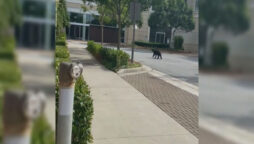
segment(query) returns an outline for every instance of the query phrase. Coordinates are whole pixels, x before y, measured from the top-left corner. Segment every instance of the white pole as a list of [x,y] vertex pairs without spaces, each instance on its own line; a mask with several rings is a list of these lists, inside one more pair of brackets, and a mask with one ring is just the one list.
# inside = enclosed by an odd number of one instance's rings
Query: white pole
[[57,125],[57,141],[56,139],[57,144],[71,144],[72,132],[72,124],[73,110],[74,96],[75,80],[81,75],[83,70],[83,66],[80,64],[61,63],[60,66],[59,79],[60,85],[59,83],[60,88],[59,103],[59,107]]

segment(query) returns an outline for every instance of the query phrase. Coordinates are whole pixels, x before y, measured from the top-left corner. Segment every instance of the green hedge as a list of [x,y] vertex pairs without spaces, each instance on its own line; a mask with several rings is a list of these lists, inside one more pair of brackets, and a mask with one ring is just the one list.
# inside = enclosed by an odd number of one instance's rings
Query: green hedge
[[93,139],[91,132],[91,128],[93,115],[94,111],[93,106],[93,101],[90,94],[90,90],[89,90],[88,86],[84,80],[83,77],[81,77],[76,81],[75,88],[74,108],[73,121],[72,140],[72,144],[85,144],[92,143]]
[[62,40],[58,40],[60,41],[56,41],[56,45],[65,46],[66,46],[66,42]]
[[135,45],[143,47],[154,48],[162,48],[166,49],[169,48],[169,44],[154,43],[150,42],[136,41],[135,40]]
[[88,48],[87,46],[88,51],[94,55],[97,59],[98,60],[107,68],[113,71],[117,71],[119,69],[128,65],[129,55],[126,53],[120,50],[116,50],[107,48],[100,47],[102,46],[91,41],[88,42]]
[[0,89],[5,89],[17,87],[21,87],[21,72],[16,62],[12,60],[0,59]]
[[182,36],[175,36],[174,39],[174,49],[181,50],[183,50],[183,46],[184,40]]
[[58,58],[69,58],[70,56],[70,54],[66,46],[64,46],[56,45],[55,53],[55,57]]
[[18,65],[16,61],[15,52],[14,53],[15,47],[15,39],[12,37],[4,37],[4,39],[1,39],[0,48],[0,96],[3,95],[3,91],[9,88],[20,88],[22,87],[21,80],[21,72]]
[[212,61],[214,66],[223,66],[227,65],[227,58],[229,50],[229,49],[228,45],[224,42],[217,42],[213,44],[212,45]]
[[[72,144],[85,144],[92,143],[93,137],[92,138],[91,128],[91,124],[93,113],[93,100],[92,100],[88,86],[84,80],[82,76],[76,81],[75,90],[74,105],[73,122],[72,129],[73,127],[72,136]],[[56,79],[56,88],[55,92],[56,98],[56,104],[57,110],[56,108],[56,113],[58,112],[58,108],[59,102],[58,104],[59,96],[59,66],[61,62],[70,62],[70,55],[68,50],[67,47],[63,46],[56,46],[55,59]]]
[[0,57],[1,59],[5,59],[14,60],[15,58],[14,47],[15,49],[15,42],[14,38],[9,37],[5,37],[7,38],[4,38],[4,40],[1,40],[0,43]]
[[31,143],[34,144],[55,144],[55,133],[51,128],[45,117],[46,116],[41,116],[40,118],[35,121],[32,132],[32,139]]

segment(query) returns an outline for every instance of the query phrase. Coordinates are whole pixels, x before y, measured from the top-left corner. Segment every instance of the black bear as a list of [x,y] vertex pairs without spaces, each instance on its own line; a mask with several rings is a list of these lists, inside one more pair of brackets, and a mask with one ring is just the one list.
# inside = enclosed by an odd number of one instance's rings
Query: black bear
[[162,56],[160,51],[155,49],[152,49],[153,54],[153,58],[157,59],[155,58],[160,59],[158,58],[162,59]]

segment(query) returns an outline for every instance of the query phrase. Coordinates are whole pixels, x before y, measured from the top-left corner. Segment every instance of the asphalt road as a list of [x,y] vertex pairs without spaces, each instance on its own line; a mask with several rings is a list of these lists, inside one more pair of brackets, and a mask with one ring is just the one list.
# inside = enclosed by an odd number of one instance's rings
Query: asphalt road
[[[199,74],[198,67],[198,56],[194,56],[178,54],[162,53],[162,55],[163,59],[161,60],[153,59],[152,56],[153,55],[151,50],[140,49],[136,49],[135,51],[134,60],[150,67],[156,70],[169,75],[169,76],[182,80],[191,84],[198,85],[198,72]],[[129,48],[122,48],[124,51],[131,55],[131,49]]]
[[210,127],[218,127],[218,129],[224,130],[228,129],[228,124],[232,127],[229,131],[225,131],[225,133],[233,138],[243,139],[250,143],[254,143],[254,104],[253,106],[254,100],[254,77],[250,75],[245,75],[233,74],[227,75],[223,74],[207,74],[201,73],[199,78],[200,86],[199,88],[200,92],[199,103],[199,107],[200,119],[212,119],[217,120],[210,123]]

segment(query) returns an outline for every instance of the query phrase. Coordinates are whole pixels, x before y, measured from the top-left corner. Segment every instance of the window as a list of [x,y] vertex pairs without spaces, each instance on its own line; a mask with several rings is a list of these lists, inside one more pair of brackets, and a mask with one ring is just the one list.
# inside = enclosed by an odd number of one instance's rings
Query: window
[[34,1],[26,0],[25,2],[24,0],[23,7],[23,14],[26,16],[36,17],[41,18],[45,18],[46,16],[46,2],[42,1]]
[[199,0],[196,0],[195,7],[195,11],[199,11]]
[[86,24],[91,24],[94,19],[94,17],[90,14],[86,14]]
[[75,13],[71,12],[70,15],[70,22],[83,23],[83,14],[77,13]]

